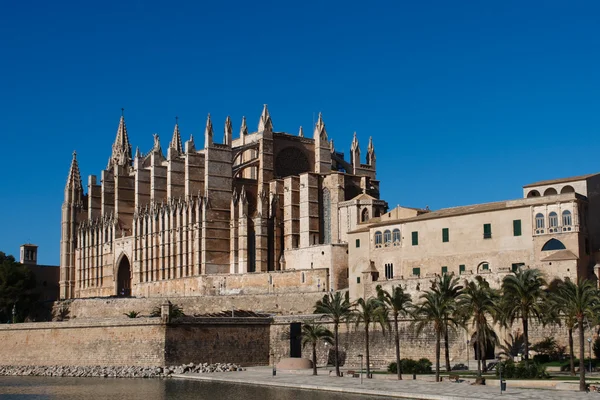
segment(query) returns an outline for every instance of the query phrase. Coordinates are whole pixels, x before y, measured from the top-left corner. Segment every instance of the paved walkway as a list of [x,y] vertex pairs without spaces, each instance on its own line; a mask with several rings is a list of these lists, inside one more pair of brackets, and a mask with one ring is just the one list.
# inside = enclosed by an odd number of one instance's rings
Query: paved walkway
[[[277,376],[272,376],[272,370],[267,367],[252,367],[245,371],[204,374],[191,374],[173,375],[177,378],[206,380],[258,385],[328,391],[394,398],[423,399],[437,400],[446,399],[452,400],[465,399],[497,399],[500,394],[499,386],[473,386],[466,383],[457,383],[445,382],[437,383],[419,379],[415,380],[363,379],[363,384],[356,378],[328,376],[327,371],[321,370],[319,376],[314,376],[303,373],[295,373],[288,371],[277,371]],[[537,399],[552,400],[594,398],[600,399],[600,393],[584,393],[564,390],[511,388],[509,380],[508,390],[502,394],[502,398],[509,399]]]

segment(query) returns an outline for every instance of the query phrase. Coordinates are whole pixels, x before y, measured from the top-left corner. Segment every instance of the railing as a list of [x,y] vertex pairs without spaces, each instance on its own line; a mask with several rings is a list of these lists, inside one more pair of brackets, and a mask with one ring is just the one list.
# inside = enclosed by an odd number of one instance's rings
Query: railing
[[567,226],[554,226],[546,228],[535,228],[533,232],[534,235],[540,235],[553,234],[562,233],[579,232],[579,225],[569,225]]

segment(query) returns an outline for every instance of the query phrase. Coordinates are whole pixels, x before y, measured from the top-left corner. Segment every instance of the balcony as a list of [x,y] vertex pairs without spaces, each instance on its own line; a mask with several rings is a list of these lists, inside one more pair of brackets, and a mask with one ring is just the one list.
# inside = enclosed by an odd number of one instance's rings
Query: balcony
[[580,225],[570,225],[566,226],[556,226],[545,228],[535,228],[533,231],[534,236],[545,235],[555,234],[562,233],[566,233],[579,232]]

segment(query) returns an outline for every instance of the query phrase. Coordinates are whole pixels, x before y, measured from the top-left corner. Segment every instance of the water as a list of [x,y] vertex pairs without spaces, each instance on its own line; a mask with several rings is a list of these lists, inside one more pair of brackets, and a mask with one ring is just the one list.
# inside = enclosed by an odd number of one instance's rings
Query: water
[[225,399],[258,400],[338,400],[381,399],[381,397],[374,397],[336,393],[284,388],[266,387],[228,383],[170,379],[122,379],[100,378],[63,378],[41,377],[0,377],[0,400],[48,400],[52,399],[71,400],[168,400],[172,399],[183,400],[216,400]]

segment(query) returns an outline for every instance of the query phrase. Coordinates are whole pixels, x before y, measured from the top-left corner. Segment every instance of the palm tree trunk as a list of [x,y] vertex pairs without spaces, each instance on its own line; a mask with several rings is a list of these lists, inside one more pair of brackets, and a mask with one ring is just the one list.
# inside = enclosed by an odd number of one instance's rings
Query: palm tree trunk
[[477,333],[477,337],[478,357],[478,375],[480,378],[482,374],[483,360],[483,343],[481,329],[478,329]]
[[316,342],[313,342],[312,345],[312,352],[313,370],[313,375],[317,375],[317,363],[316,346]]
[[365,325],[365,343],[366,349],[365,347],[366,353],[366,367],[367,377],[369,380],[370,376],[370,363],[369,342],[369,326],[366,322]]
[[568,330],[569,338],[569,344],[570,364],[570,372],[571,376],[575,376],[574,355],[573,331],[573,328],[569,328]]
[[584,353],[584,344],[585,342],[584,335],[583,318],[579,319],[578,317],[579,341],[580,348],[579,355],[580,381],[580,386],[579,390],[583,392],[587,390],[585,379]]
[[335,347],[335,360],[336,376],[340,376],[339,360],[338,351],[338,329],[339,331],[338,323],[334,323]]
[[398,318],[396,314],[394,319],[395,327],[395,334],[396,354],[396,358],[397,372],[398,380],[402,380],[402,375],[400,361],[400,343],[398,327]]
[[524,356],[526,361],[530,360],[529,359],[529,350],[528,331],[528,319],[525,317],[523,317],[523,323],[522,321],[523,327],[523,333],[525,344],[525,352]]
[[438,328],[438,330],[436,330],[436,376],[436,382],[440,382],[440,362],[441,342],[441,333]]
[[446,371],[449,372],[451,371],[450,363],[449,350],[449,341],[448,326],[446,321],[446,323],[444,332],[445,352],[445,357]]

